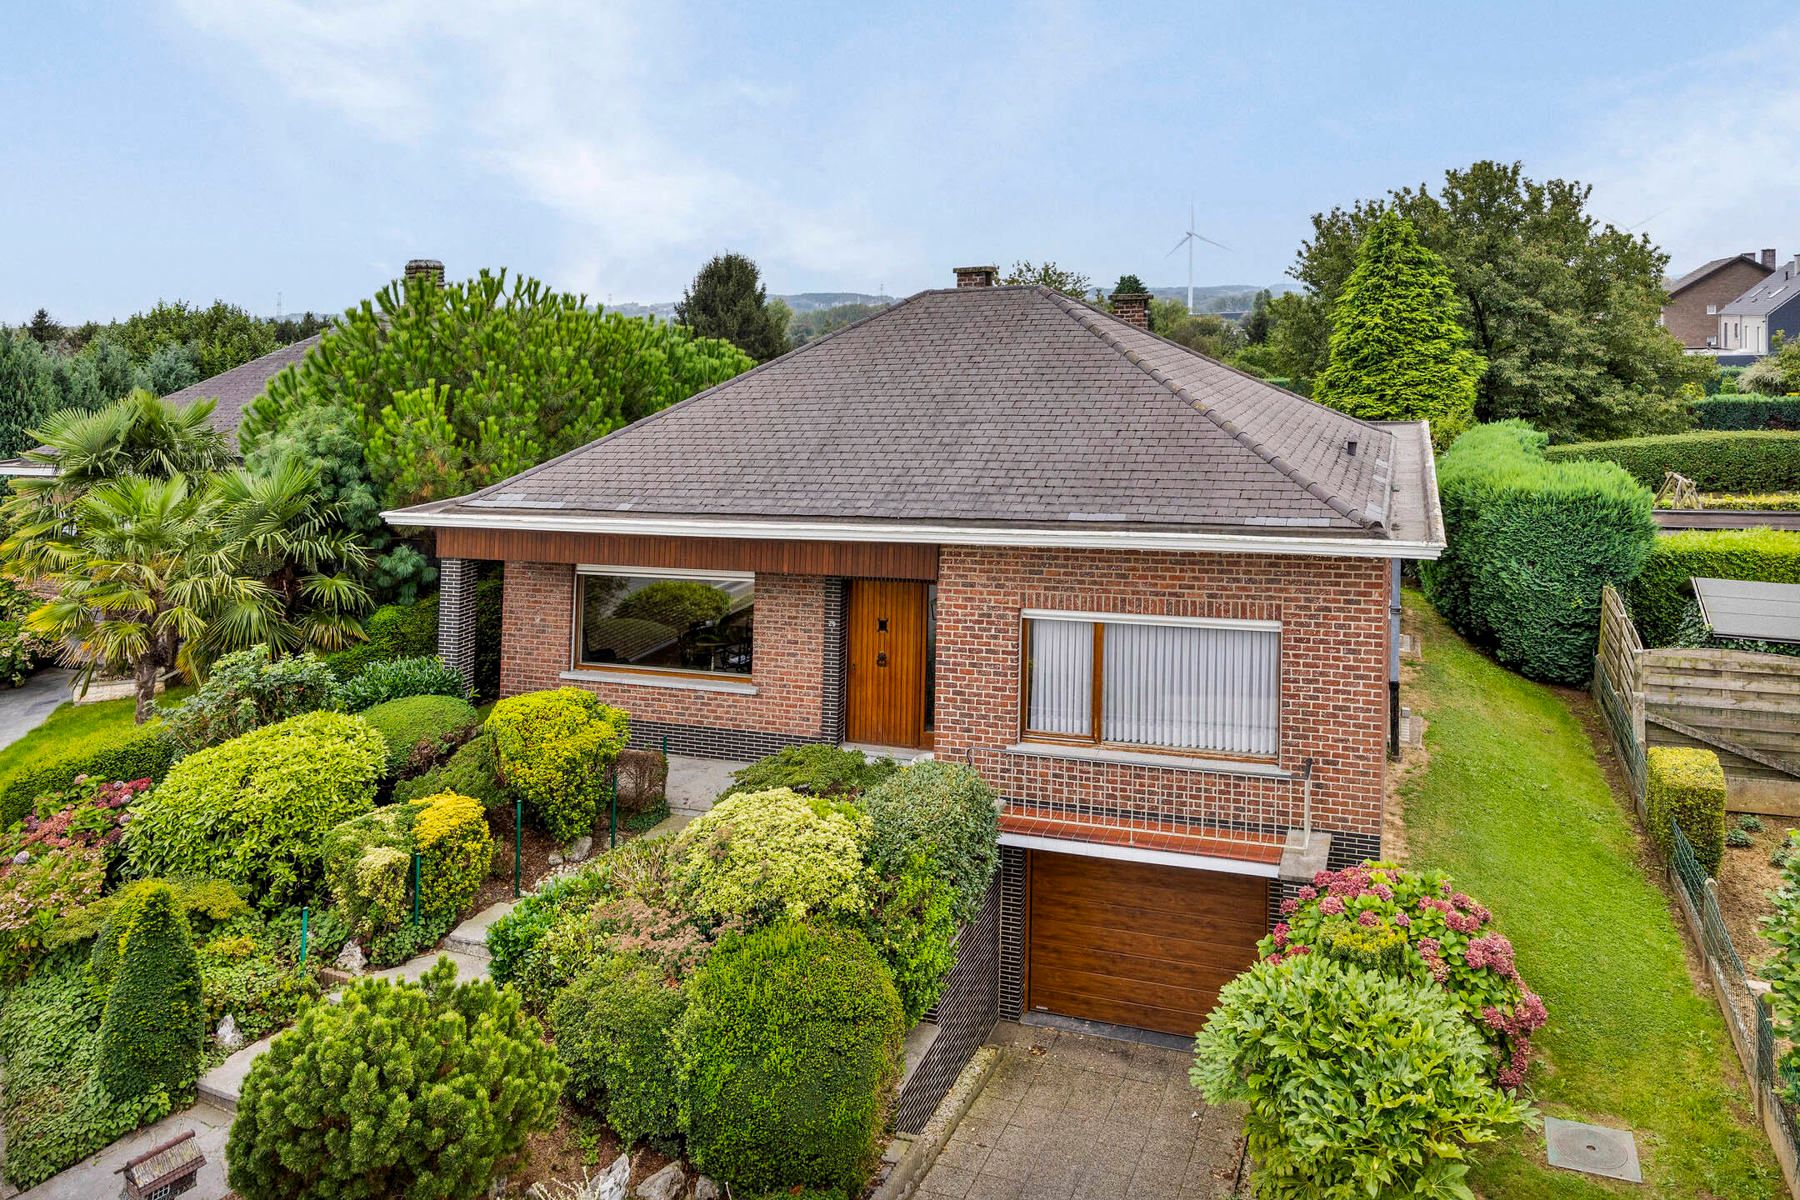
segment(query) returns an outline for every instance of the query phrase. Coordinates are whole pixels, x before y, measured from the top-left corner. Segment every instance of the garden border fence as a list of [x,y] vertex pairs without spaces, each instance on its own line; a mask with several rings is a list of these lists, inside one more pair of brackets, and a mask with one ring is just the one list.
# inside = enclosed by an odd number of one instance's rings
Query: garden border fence
[[1689,933],[1700,950],[1706,972],[1752,1094],[1753,1107],[1777,1156],[1790,1197],[1800,1200],[1800,1125],[1782,1094],[1783,1076],[1766,988],[1757,987],[1746,970],[1725,923],[1717,901],[1717,885],[1701,865],[1679,823],[1671,819],[1672,849],[1666,869]]

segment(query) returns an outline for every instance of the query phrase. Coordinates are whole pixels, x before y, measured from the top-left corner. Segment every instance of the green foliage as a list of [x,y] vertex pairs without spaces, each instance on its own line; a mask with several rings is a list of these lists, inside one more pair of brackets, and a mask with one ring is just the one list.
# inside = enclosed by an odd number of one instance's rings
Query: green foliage
[[1669,432],[1686,426],[1683,384],[1703,384],[1713,371],[1710,361],[1686,356],[1677,340],[1658,325],[1667,257],[1648,240],[1597,221],[1588,210],[1590,188],[1574,180],[1531,181],[1519,165],[1486,161],[1448,172],[1438,190],[1408,188],[1313,217],[1314,235],[1302,245],[1291,273],[1309,292],[1276,298],[1271,342],[1279,347],[1283,375],[1316,379],[1329,360],[1329,317],[1355,269],[1357,249],[1368,230],[1390,210],[1411,223],[1421,243],[1445,261],[1459,300],[1458,316],[1474,352],[1489,364],[1477,386],[1475,417],[1484,422],[1521,418],[1559,441]]
[[649,621],[683,631],[693,625],[715,623],[731,609],[731,597],[719,588],[694,580],[661,580],[637,590],[618,603],[612,615],[620,619]]
[[11,825],[29,812],[38,796],[68,790],[79,776],[128,781],[142,779],[161,782],[174,760],[175,747],[159,721],[131,729],[96,746],[82,747],[21,764],[0,787],[0,829]]
[[872,877],[862,861],[871,821],[851,803],[822,797],[804,797],[786,788],[727,797],[678,833],[670,852],[669,871],[675,887],[693,913],[716,920],[766,921],[782,917],[798,920],[814,914],[855,917],[868,912]]
[[1742,370],[1737,379],[1740,391],[1790,397],[1800,393],[1800,339],[1787,338],[1778,332],[1772,340],[1771,353]]
[[260,645],[219,658],[198,691],[176,707],[161,710],[167,732],[183,754],[213,746],[258,728],[307,712],[335,708],[340,700],[337,680],[318,658],[309,654],[270,661],[268,648]]
[[485,726],[493,735],[496,757],[505,786],[523,800],[528,816],[555,840],[564,843],[593,830],[607,768],[630,737],[628,716],[581,689],[567,687],[504,698],[495,705]]
[[1149,290],[1140,277],[1133,273],[1125,273],[1120,276],[1111,291],[1111,295],[1149,295]]
[[878,879],[873,888],[874,898],[864,932],[890,969],[901,1002],[905,1026],[910,1029],[935,1005],[956,959],[957,923],[954,914],[955,893],[920,858],[896,879]]
[[1020,286],[1041,285],[1077,300],[1086,301],[1092,289],[1092,281],[1086,276],[1078,272],[1062,268],[1055,261],[1047,260],[1038,265],[1025,259],[1016,262],[1000,282],[1006,286]]
[[587,911],[601,898],[613,892],[611,876],[597,864],[589,869],[571,874],[552,876],[522,898],[489,928],[485,942],[491,954],[490,975],[496,982],[505,983],[517,980],[540,943],[558,919],[566,913]]
[[467,699],[467,687],[460,675],[436,655],[383,660],[370,663],[339,689],[345,711],[360,712],[386,702],[413,696],[442,696]]
[[314,1005],[254,1063],[245,1081],[226,1148],[229,1185],[245,1200],[290,1200],[319,1196],[404,1196],[420,1200],[458,1200],[485,1192],[498,1161],[521,1150],[531,1132],[551,1126],[565,1073],[514,995],[483,980],[456,986],[454,967],[442,959],[417,984],[367,980],[351,983],[337,1004]]
[[861,1190],[897,1084],[904,1027],[901,1005],[885,965],[866,939],[855,931],[782,923],[720,945],[688,987],[689,1005],[674,1033],[674,1053],[681,1082],[680,1109],[690,1155],[700,1171],[747,1190],[813,1185]]
[[330,827],[370,809],[387,751],[381,736],[357,717],[320,711],[291,718],[184,758],[138,808],[125,836],[131,865],[141,875],[215,875],[243,886],[266,908],[277,908],[309,897],[321,877],[320,846]]
[[349,682],[373,663],[394,659],[426,657],[436,654],[438,598],[434,595],[413,602],[383,605],[371,612],[364,622],[365,640],[326,657],[327,664],[341,681]]
[[1706,748],[1651,746],[1646,751],[1646,779],[1645,790],[1646,824],[1666,861],[1674,854],[1671,822],[1679,825],[1691,846],[1695,856],[1708,875],[1718,875],[1725,829],[1726,781],[1716,753]]
[[869,861],[881,875],[898,878],[919,858],[952,890],[954,920],[959,924],[969,921],[981,907],[997,864],[998,825],[995,793],[971,768],[952,762],[928,760],[904,768],[864,794],[862,802],[872,821]]
[[109,1095],[126,1102],[149,1094],[182,1095],[193,1085],[205,1029],[198,964],[189,929],[171,889],[165,884],[147,889],[117,934],[117,968],[102,1017],[96,1080]]
[[1436,445],[1446,447],[1473,422],[1476,385],[1486,363],[1466,347],[1468,338],[1456,320],[1460,305],[1443,259],[1421,244],[1410,222],[1391,211],[1383,213],[1364,233],[1356,251],[1356,264],[1334,302],[1329,361],[1315,383],[1312,398],[1357,417],[1374,421],[1429,420]]
[[1800,643],[1718,637],[1703,615],[1699,604],[1696,600],[1688,603],[1682,611],[1682,616],[1675,635],[1668,644],[1677,647],[1699,647],[1745,651],[1750,653],[1777,654],[1800,657]]
[[1157,334],[1197,352],[1221,361],[1231,362],[1245,347],[1244,335],[1240,326],[1214,313],[1188,313],[1184,302],[1177,300],[1153,300],[1151,304],[1151,326]]
[[1598,459],[1617,463],[1641,483],[1653,489],[1660,487],[1667,471],[1674,471],[1692,480],[1702,492],[1762,492],[1800,489],[1800,431],[1758,430],[1754,431],[1712,431],[1553,446],[1545,453],[1550,460]]
[[1800,396],[1767,396],[1751,394],[1722,393],[1693,402],[1692,409],[1701,429],[1712,431],[1771,430],[1800,430]]
[[601,1114],[627,1147],[645,1138],[667,1143],[679,1134],[676,1075],[671,1038],[686,1006],[684,992],[668,980],[659,966],[639,954],[607,954],[559,994],[550,1011],[557,1056],[571,1071],[566,1092],[571,1099]]
[[370,938],[368,949],[368,962],[374,968],[383,969],[402,965],[437,947],[460,920],[458,914],[446,912],[420,918],[416,923],[408,919]]
[[1480,1038],[1441,992],[1427,984],[1389,978],[1315,954],[1276,963],[1261,962],[1222,989],[1219,1002],[1197,1040],[1192,1080],[1211,1104],[1243,1103],[1255,1195],[1264,1200],[1360,1200],[1365,1197],[1474,1197],[1465,1180],[1471,1149],[1493,1142],[1528,1118],[1529,1107],[1494,1088],[1485,1076],[1486,1049]]
[[37,444],[31,432],[58,403],[55,380],[55,364],[39,343],[20,330],[0,329],[0,457],[13,457]]
[[[1760,966],[1757,973],[1771,984],[1771,1010],[1778,1032],[1791,1042],[1800,1042],[1800,967],[1800,833],[1791,830],[1771,862],[1783,872],[1780,884],[1769,896],[1773,911],[1760,920],[1762,937],[1775,950],[1771,958]],[[1791,1046],[1783,1056],[1780,1074],[1784,1094],[1790,1103],[1800,1103],[1800,1057]]]
[[99,900],[106,874],[105,855],[99,847],[75,847],[57,850],[41,849],[23,865],[0,864],[0,983],[10,982],[26,974],[47,949],[51,949],[63,925]]
[[245,414],[239,441],[252,458],[309,410],[325,408],[349,415],[363,444],[365,468],[380,506],[389,508],[465,494],[596,438],[740,372],[750,364],[736,349],[669,324],[602,314],[587,307],[582,297],[553,291],[537,281],[484,272],[476,279],[444,285],[420,276],[390,286],[341,317],[304,361],[276,376]]
[[1689,530],[1658,537],[1641,572],[1625,593],[1633,618],[1647,647],[1670,646],[1678,639],[1685,610],[1694,602],[1691,577],[1718,578],[1800,584],[1800,533],[1761,530]]
[[891,301],[853,302],[819,308],[796,314],[790,319],[787,329],[790,344],[796,348],[844,327],[886,310],[891,305]]
[[392,778],[416,774],[434,765],[471,736],[480,722],[477,712],[467,701],[455,696],[436,694],[415,694],[377,704],[361,712],[359,718],[380,734],[387,747],[386,776]]
[[487,878],[494,846],[480,801],[444,792],[392,805],[341,823],[328,832],[321,851],[326,882],[338,909],[359,935],[370,936],[390,930],[412,916],[413,854],[419,855],[418,897],[421,919],[458,918]]
[[401,802],[445,792],[453,792],[474,798],[490,809],[503,807],[511,801],[499,781],[499,772],[491,737],[479,733],[455,750],[443,763],[409,779],[402,780],[394,786],[393,799]]
[[452,793],[443,793],[410,802],[413,844],[420,856],[420,897],[422,912],[460,914],[476,896],[489,872],[493,856],[493,842],[481,801]]
[[1437,562],[1421,564],[1421,579],[1433,604],[1464,636],[1493,646],[1498,660],[1533,678],[1573,684],[1589,680],[1597,641],[1601,590],[1607,583],[1621,589],[1638,574],[1657,539],[1649,493],[1613,464],[1543,461],[1544,435],[1515,420],[1478,427],[1461,436],[1439,462],[1438,473],[1448,547]]
[[1724,845],[1731,848],[1742,849],[1754,846],[1754,840],[1748,831],[1738,828],[1732,828],[1725,833],[1724,840]]
[[206,308],[180,301],[161,301],[147,312],[134,314],[109,331],[136,360],[146,360],[160,350],[178,346],[187,348],[193,355],[200,378],[209,378],[275,350],[279,345],[271,322],[254,316],[237,306],[218,300]]
[[784,747],[778,752],[739,769],[732,774],[732,784],[722,796],[787,787],[802,794],[820,796],[856,795],[882,781],[900,768],[895,761],[887,756],[871,760],[860,751],[823,744]]
[[700,270],[675,307],[675,321],[698,337],[727,341],[757,362],[766,361],[788,351],[785,325],[768,301],[757,264],[742,254],[728,253],[714,257]]

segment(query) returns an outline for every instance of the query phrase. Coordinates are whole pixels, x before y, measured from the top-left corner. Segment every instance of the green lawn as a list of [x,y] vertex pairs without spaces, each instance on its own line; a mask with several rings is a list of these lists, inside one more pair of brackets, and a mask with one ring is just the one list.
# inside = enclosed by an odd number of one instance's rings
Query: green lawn
[[[99,749],[134,728],[135,703],[131,698],[80,705],[64,702],[43,723],[10,745],[0,749],[0,787],[18,768],[50,758]],[[159,703],[176,701],[186,696],[192,688],[182,686],[168,689],[158,697]]]
[[1548,1005],[1550,1023],[1537,1037],[1538,1060],[1527,1081],[1543,1113],[1635,1129],[1647,1179],[1643,1188],[1609,1183],[1544,1165],[1541,1135],[1526,1132],[1487,1156],[1472,1179],[1483,1194],[1496,1200],[1632,1195],[1729,1200],[1785,1195],[1771,1150],[1753,1119],[1741,1073],[1718,1012],[1693,986],[1668,899],[1641,871],[1635,822],[1609,788],[1581,724],[1561,694],[1507,672],[1460,640],[1417,593],[1408,593],[1407,612],[1422,641],[1424,661],[1411,682],[1408,704],[1426,717],[1429,765],[1400,786],[1412,865],[1450,871],[1464,890],[1490,906],[1515,947],[1519,969]]

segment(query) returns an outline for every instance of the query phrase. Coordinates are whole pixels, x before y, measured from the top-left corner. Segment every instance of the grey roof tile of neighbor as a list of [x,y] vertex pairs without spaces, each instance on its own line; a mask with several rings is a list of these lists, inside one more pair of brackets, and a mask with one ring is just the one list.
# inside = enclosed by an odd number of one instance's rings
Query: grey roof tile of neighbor
[[412,509],[417,514],[620,516],[969,523],[1251,531],[1268,536],[1347,536],[1442,541],[1431,493],[1430,445],[1422,424],[1362,422],[1230,368],[1044,287],[974,287],[923,293],[579,449],[473,494]]
[[217,402],[208,422],[212,428],[224,434],[235,450],[237,429],[247,406],[262,393],[270,379],[287,367],[297,363],[319,342],[322,335],[313,335],[170,394],[164,399],[177,404],[186,404],[203,397],[211,397]]

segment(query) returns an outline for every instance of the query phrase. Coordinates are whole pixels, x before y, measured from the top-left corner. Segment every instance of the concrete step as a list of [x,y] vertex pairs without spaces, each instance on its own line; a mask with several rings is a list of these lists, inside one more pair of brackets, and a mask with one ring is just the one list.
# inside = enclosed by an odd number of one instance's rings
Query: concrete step
[[235,1114],[243,1083],[255,1059],[267,1050],[273,1038],[273,1035],[240,1048],[219,1065],[202,1076],[198,1083],[198,1101],[230,1116]]
[[494,922],[512,910],[514,901],[501,901],[492,905],[464,921],[452,930],[445,940],[443,950],[449,954],[483,960],[492,959],[486,943],[487,932]]

